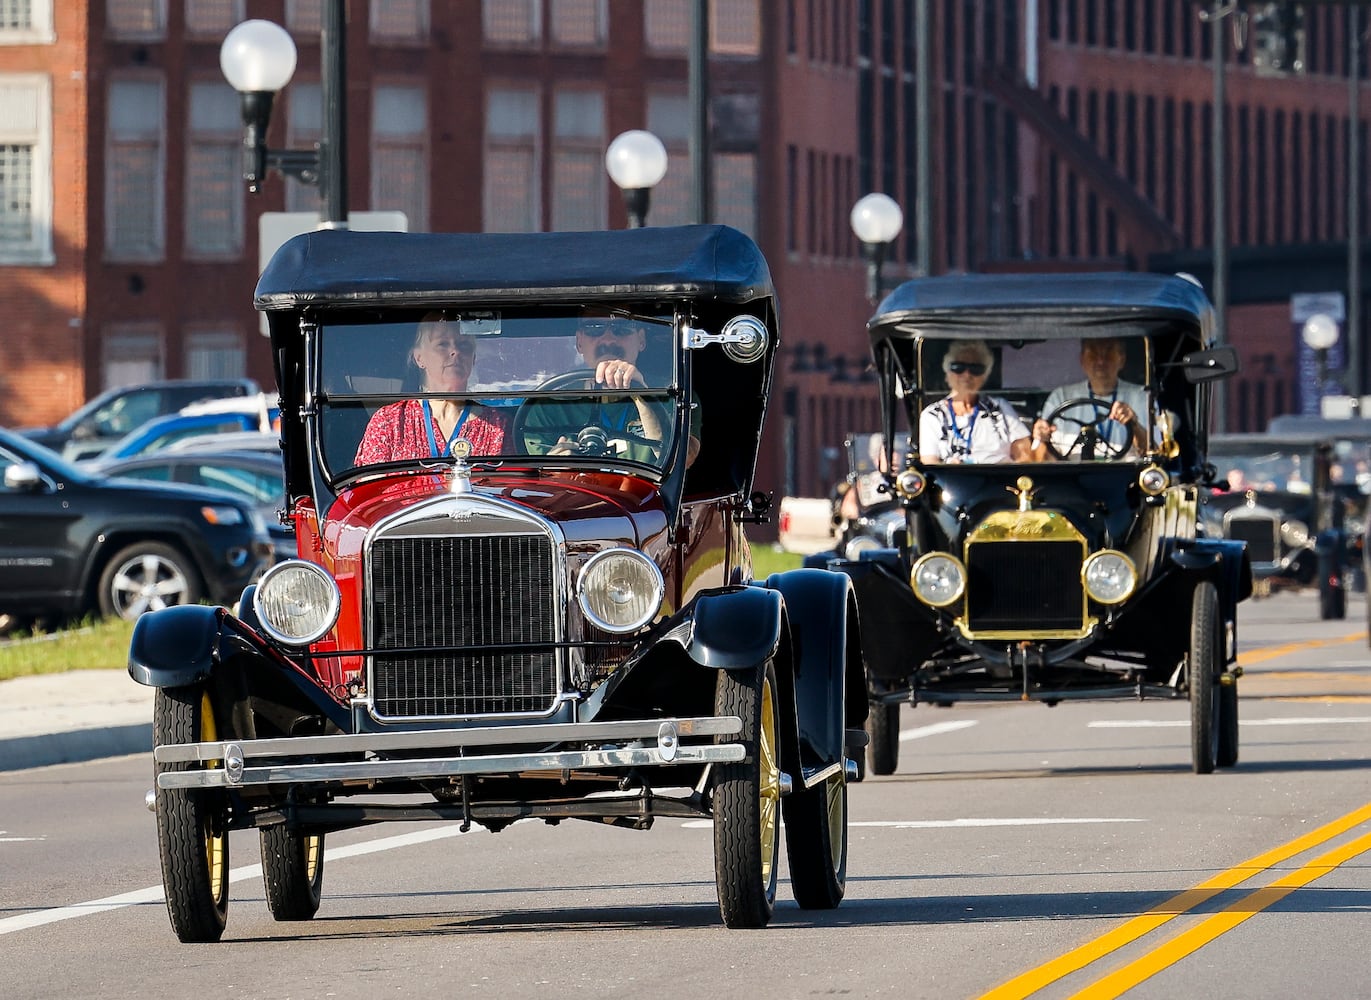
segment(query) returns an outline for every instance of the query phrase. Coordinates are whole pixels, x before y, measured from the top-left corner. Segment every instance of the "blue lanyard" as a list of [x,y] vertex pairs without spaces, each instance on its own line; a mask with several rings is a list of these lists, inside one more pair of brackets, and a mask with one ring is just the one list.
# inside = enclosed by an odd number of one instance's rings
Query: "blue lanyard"
[[468,417],[470,408],[469,404],[464,407],[452,432],[445,444],[444,449],[440,452],[438,448],[433,429],[433,418],[429,400],[425,399],[422,403],[422,408],[425,420],[425,426],[431,456],[444,457],[450,455],[453,442],[459,439],[463,427]]
[[[1102,439],[1112,441],[1109,433],[1106,429],[1106,424],[1119,424],[1107,415],[1112,409],[1114,404],[1117,400],[1118,392],[1117,382],[1110,398],[1110,405],[1105,417],[1097,421],[1095,425],[1097,431]],[[1092,387],[1090,390],[1091,400],[1096,399],[1096,394]]]
[[965,433],[959,428],[952,400],[947,399],[947,408],[953,432],[957,439],[964,444],[966,456],[970,457],[972,449],[972,437],[974,433],[974,429],[980,410],[979,401],[973,406]]

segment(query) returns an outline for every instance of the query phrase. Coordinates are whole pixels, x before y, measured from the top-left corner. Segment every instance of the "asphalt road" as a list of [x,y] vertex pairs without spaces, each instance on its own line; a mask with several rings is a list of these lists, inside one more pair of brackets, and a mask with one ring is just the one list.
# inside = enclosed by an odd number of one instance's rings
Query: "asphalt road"
[[718,921],[709,830],[703,824],[662,821],[646,834],[573,822],[555,828],[523,822],[498,835],[446,826],[383,826],[330,837],[323,907],[311,923],[275,924],[266,910],[252,834],[233,835],[233,901],[225,941],[204,947],[177,944],[161,901],[155,829],[142,801],[152,773],[148,755],[0,774],[0,947],[5,997],[438,997],[467,996],[719,997],[1352,997],[1371,993],[1365,917],[1371,898],[1371,666],[1360,597],[1344,622],[1318,622],[1312,597],[1290,594],[1243,605],[1242,756],[1237,768],[1205,777],[1190,774],[1188,708],[1184,703],[1093,703],[904,709],[900,772],[851,787],[849,895],[834,912],[800,911],[783,888],[776,918],[765,932],[728,931]]

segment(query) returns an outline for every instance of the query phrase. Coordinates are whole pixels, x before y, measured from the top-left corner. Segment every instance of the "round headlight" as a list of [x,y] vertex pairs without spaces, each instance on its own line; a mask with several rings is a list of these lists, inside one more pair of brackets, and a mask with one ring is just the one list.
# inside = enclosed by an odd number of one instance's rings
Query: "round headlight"
[[1096,601],[1105,604],[1116,604],[1127,598],[1135,588],[1137,580],[1136,570],[1130,558],[1123,553],[1113,550],[1101,550],[1090,555],[1084,562],[1082,576],[1087,594]]
[[1298,548],[1306,546],[1310,542],[1309,527],[1303,522],[1292,518],[1282,523],[1280,530],[1282,540],[1289,546]]
[[579,603],[586,617],[597,627],[613,633],[625,633],[637,630],[652,620],[657,613],[664,595],[664,583],[660,570],[650,559],[635,549],[615,548],[597,553],[586,562],[580,573],[577,586]]
[[269,568],[259,582],[253,598],[253,606],[261,626],[270,636],[284,644],[296,646],[308,645],[327,633],[337,620],[342,597],[333,578],[316,564],[300,560],[286,560]]
[[915,498],[922,494],[927,484],[926,476],[914,469],[907,469],[900,472],[895,478],[895,487],[898,494],[908,498]]
[[1155,496],[1163,492],[1169,484],[1169,477],[1163,469],[1155,465],[1149,465],[1139,473],[1139,486],[1144,493],[1150,496]]
[[859,561],[862,552],[882,548],[881,544],[877,539],[867,535],[861,535],[849,540],[844,549],[844,557],[850,561]]
[[962,565],[956,558],[944,553],[935,552],[926,554],[916,561],[911,571],[911,585],[916,596],[925,603],[934,607],[944,607],[958,600],[965,591],[966,574]]

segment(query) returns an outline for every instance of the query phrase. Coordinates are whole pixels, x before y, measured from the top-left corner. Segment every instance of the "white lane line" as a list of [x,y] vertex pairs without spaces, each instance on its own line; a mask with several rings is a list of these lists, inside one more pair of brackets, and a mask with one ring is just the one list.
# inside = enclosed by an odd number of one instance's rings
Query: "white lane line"
[[[0,919],[0,935],[62,921],[96,914],[135,905],[164,902],[164,888],[159,885],[73,905],[37,911]],[[325,863],[395,849],[461,835],[461,827],[455,826],[434,828],[325,850]],[[261,877],[261,865],[250,865],[230,870],[229,882],[237,882]]]
[[901,731],[899,735],[900,743],[956,731],[977,725],[977,720],[959,720],[957,721],[947,721]]
[[951,828],[1032,826],[1128,823],[1142,823],[1147,821],[1141,818],[1103,817],[1054,817],[1050,818],[961,818],[949,820],[907,821],[849,821],[848,827],[868,827],[902,829],[928,829]]
[[[1268,726],[1323,725],[1348,724],[1364,724],[1371,723],[1371,717],[1291,717],[1287,718],[1255,719],[1240,719],[1240,727]],[[1191,723],[1187,720],[1100,720],[1088,722],[1087,728],[1174,728],[1189,727]]]

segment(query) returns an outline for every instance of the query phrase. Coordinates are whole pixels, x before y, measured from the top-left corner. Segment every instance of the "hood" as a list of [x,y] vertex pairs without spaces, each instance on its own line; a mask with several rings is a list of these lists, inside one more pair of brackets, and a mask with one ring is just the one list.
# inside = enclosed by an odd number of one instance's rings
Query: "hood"
[[[648,480],[620,474],[571,472],[541,473],[535,470],[474,474],[467,497],[485,497],[512,503],[557,524],[572,549],[585,542],[615,542],[646,550],[653,539],[666,536],[667,516],[660,490]],[[450,475],[440,474],[407,474],[367,480],[341,492],[327,513],[322,526],[326,546],[339,558],[357,554],[368,530],[383,520],[453,496]]]
[[157,505],[176,500],[183,500],[190,503],[230,504],[244,511],[251,509],[255,506],[233,493],[197,485],[135,479],[123,479],[116,476],[107,477],[96,475],[86,482],[104,491],[117,491],[126,496],[141,496],[146,498],[151,508],[155,509]]

